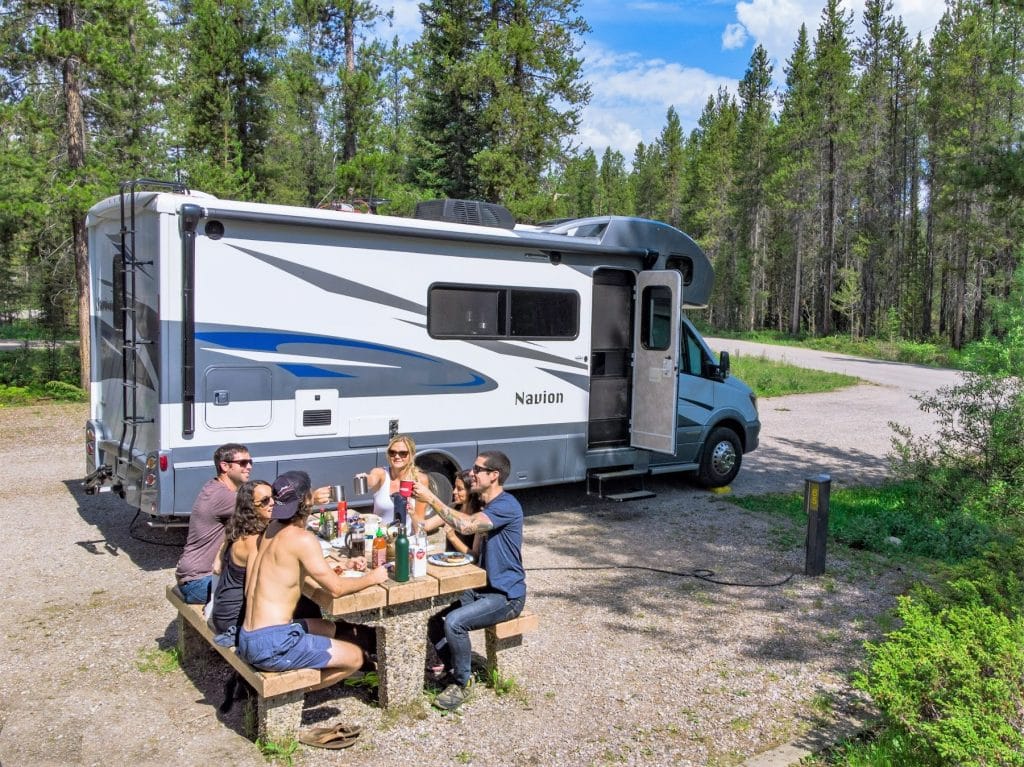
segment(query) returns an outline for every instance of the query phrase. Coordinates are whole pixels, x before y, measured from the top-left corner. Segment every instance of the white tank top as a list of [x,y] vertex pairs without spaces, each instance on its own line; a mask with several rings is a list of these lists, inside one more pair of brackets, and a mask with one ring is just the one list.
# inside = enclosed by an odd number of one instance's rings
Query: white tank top
[[391,479],[388,467],[384,467],[385,478],[382,484],[375,493],[373,497],[373,513],[377,515],[381,518],[381,524],[385,526],[394,521],[395,515],[394,503],[391,497],[390,487]]

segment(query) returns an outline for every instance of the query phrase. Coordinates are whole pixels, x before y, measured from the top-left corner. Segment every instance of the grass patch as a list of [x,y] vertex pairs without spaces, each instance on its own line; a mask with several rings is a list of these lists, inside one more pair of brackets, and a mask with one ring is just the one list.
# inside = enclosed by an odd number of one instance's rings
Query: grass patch
[[267,739],[260,739],[255,742],[264,758],[271,763],[276,763],[281,762],[291,767],[294,763],[294,755],[298,748],[299,744],[295,738],[287,738],[279,740]]
[[942,342],[922,342],[893,338],[852,338],[848,335],[836,335],[821,337],[801,335],[796,336],[776,331],[738,332],[702,327],[701,334],[724,338],[730,338],[774,345],[793,346],[883,360],[916,364],[934,367],[965,369],[970,356],[970,344],[961,353]]
[[784,362],[769,359],[765,357],[743,356],[737,354],[730,357],[730,373],[736,375],[751,387],[759,397],[771,397],[792,394],[826,392],[858,384],[860,380],[855,377],[837,373],[803,368]]
[[[957,563],[979,554],[986,545],[1000,536],[995,528],[959,509],[948,509],[936,504],[922,503],[923,488],[917,481],[892,482],[881,487],[833,488],[830,498],[829,521],[829,538],[852,548],[872,551],[898,559],[908,556],[926,557],[948,564]],[[730,497],[729,501],[747,510],[784,515],[802,524],[806,521],[802,494],[774,494],[760,496]]]
[[175,646],[165,650],[155,648],[139,650],[140,659],[135,663],[140,672],[153,672],[163,675],[172,673],[181,668],[181,653],[179,647]]

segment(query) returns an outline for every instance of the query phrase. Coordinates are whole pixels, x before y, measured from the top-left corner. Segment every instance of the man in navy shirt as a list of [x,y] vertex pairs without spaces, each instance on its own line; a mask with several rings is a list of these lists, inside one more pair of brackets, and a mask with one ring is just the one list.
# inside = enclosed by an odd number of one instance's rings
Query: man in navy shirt
[[[479,494],[484,503],[483,510],[473,514],[458,512],[446,506],[424,485],[417,483],[413,492],[418,500],[425,500],[447,524],[463,535],[483,534],[479,564],[487,573],[486,587],[465,591],[458,601],[438,616],[442,621],[431,621],[432,639],[444,659],[447,654],[453,682],[435,699],[435,706],[453,711],[468,699],[471,670],[471,630],[483,628],[518,616],[524,607],[526,595],[525,573],[522,562],[523,511],[518,501],[502,489],[511,469],[509,458],[501,451],[485,451],[477,457],[472,468],[474,480],[471,492]],[[439,623],[443,624],[444,642],[440,641]]]

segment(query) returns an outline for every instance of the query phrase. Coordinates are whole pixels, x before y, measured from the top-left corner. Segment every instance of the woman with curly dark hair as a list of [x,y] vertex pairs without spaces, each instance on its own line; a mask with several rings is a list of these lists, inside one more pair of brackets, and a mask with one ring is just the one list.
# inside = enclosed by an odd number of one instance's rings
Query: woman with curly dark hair
[[223,646],[232,646],[235,642],[238,626],[244,615],[244,589],[247,564],[251,556],[255,554],[259,536],[269,523],[274,503],[271,484],[261,479],[244,482],[238,489],[234,513],[227,523],[225,531],[225,541],[221,551],[221,567],[209,622],[210,626],[217,634],[214,641]]

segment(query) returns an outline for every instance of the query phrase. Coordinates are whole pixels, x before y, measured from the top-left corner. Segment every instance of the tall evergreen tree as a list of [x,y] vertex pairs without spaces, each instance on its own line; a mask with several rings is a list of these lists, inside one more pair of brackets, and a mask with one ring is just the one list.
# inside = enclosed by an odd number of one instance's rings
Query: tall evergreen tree
[[772,95],[771,89],[772,71],[767,52],[761,45],[756,45],[744,76],[739,85],[740,109],[737,152],[735,160],[737,168],[736,207],[740,271],[747,288],[744,324],[747,329],[754,330],[759,318],[766,313],[765,300],[768,289],[765,272],[768,211],[766,185],[771,172],[771,154],[769,149],[773,128],[771,109]]
[[739,326],[740,309],[744,291],[738,276],[738,261],[733,203],[736,179],[734,159],[737,149],[739,111],[735,100],[723,87],[714,96],[709,98],[690,138],[690,163],[689,176],[691,184],[684,212],[685,229],[702,245],[716,271],[716,289],[712,299],[711,318],[723,327],[734,328]]
[[607,147],[603,153],[599,169],[600,189],[600,198],[597,213],[608,215],[625,215],[631,212],[633,208],[629,182],[629,176],[625,166],[625,159],[621,153]]
[[819,279],[815,293],[816,318],[821,334],[828,335],[833,330],[832,303],[837,265],[846,262],[849,256],[840,227],[843,223],[842,214],[850,198],[848,161],[851,155],[854,135],[850,121],[850,107],[853,83],[852,58],[849,35],[852,16],[840,8],[840,0],[827,0],[815,40],[812,64],[815,101],[819,109],[818,124],[820,135],[820,173],[822,196],[821,202],[823,223],[819,248],[818,275]]
[[281,42],[276,0],[189,0],[181,9],[181,43],[184,58],[176,102],[180,139],[183,149],[182,168],[188,183],[221,195],[244,198],[265,199],[268,184],[264,153],[270,133],[269,124],[274,113],[269,107],[267,89]]
[[774,315],[778,317],[778,327],[795,335],[800,332],[807,307],[807,267],[816,225],[813,210],[815,190],[814,180],[816,135],[816,112],[811,54],[806,27],[802,25],[786,68],[786,84],[778,126],[774,136],[772,153],[777,159],[768,184],[768,191],[774,213],[773,235],[775,256],[769,268],[769,280],[776,286]]
[[[4,148],[6,161],[14,161],[21,183],[45,182],[32,193],[37,203],[26,209],[34,214],[24,220],[17,235],[8,232],[6,237],[38,278],[39,301],[46,319],[55,328],[77,323],[81,360],[81,385],[89,387],[89,287],[85,212],[94,201],[116,190],[115,180],[161,166],[160,119],[156,63],[160,60],[156,24],[152,9],[142,0],[71,0],[58,3],[18,3],[0,22],[3,40],[9,43],[0,67],[10,78],[3,98],[17,101],[4,110],[3,117],[24,130],[39,132],[11,136]],[[61,221],[60,233],[52,226]]]

